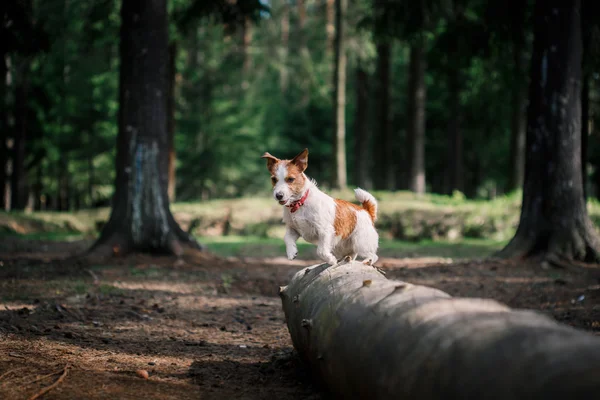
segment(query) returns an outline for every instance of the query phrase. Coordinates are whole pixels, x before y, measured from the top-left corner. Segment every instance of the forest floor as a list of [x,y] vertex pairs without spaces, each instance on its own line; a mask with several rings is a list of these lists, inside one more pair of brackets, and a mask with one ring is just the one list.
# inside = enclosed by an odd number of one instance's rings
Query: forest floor
[[[67,367],[67,375],[43,399],[282,399],[328,399],[320,388],[313,386],[310,375],[294,355],[277,292],[302,267],[317,263],[311,251],[300,251],[303,259],[290,261],[257,243],[243,251],[237,248],[235,257],[223,257],[228,249],[220,248],[222,255],[187,256],[178,261],[173,258],[138,255],[116,258],[109,263],[83,262],[67,258],[87,248],[91,239],[70,242],[4,237],[0,242],[0,399],[28,399],[60,379]],[[460,260],[442,252],[443,258],[431,247],[428,257],[413,251],[384,251],[378,263],[390,278],[437,287],[455,296],[494,298],[513,307],[540,310],[562,322],[600,335],[600,267],[576,267],[561,269],[537,263],[518,263],[480,259]],[[137,375],[140,370],[148,372],[148,379]],[[476,252],[465,252],[471,258]]]

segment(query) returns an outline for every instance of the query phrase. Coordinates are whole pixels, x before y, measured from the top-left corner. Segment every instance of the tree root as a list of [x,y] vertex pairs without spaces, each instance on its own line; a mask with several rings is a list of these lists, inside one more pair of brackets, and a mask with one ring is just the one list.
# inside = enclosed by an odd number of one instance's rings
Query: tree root
[[176,225],[169,235],[163,248],[155,248],[139,247],[132,243],[131,239],[120,233],[115,233],[100,237],[92,247],[83,254],[76,257],[79,259],[104,259],[114,257],[122,257],[135,252],[152,253],[160,253],[168,255],[174,255],[180,258],[187,252],[186,248],[201,252],[205,249],[201,244],[196,241],[194,237],[181,229]]
[[600,246],[597,242],[596,234],[585,229],[581,231],[577,230],[567,234],[563,232],[540,232],[534,236],[518,231],[506,247],[493,255],[493,257],[503,259],[538,259],[541,261],[546,261],[555,266],[568,269],[567,265],[573,266],[579,263],[600,263]]

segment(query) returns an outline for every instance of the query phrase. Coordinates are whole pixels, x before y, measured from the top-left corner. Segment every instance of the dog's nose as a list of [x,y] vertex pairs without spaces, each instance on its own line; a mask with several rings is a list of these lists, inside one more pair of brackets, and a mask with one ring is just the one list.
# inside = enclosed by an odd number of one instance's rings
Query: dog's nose
[[275,196],[277,200],[281,200],[283,198],[283,194],[281,193],[276,193]]

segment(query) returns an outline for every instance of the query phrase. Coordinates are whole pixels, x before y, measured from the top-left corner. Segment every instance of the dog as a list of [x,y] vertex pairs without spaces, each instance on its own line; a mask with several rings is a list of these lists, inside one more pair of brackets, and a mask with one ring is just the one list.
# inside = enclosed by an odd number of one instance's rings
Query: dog
[[375,198],[368,192],[359,188],[355,189],[355,196],[362,206],[340,199],[335,199],[319,190],[315,181],[304,175],[308,165],[308,149],[305,149],[291,160],[280,160],[266,151],[262,157],[266,159],[273,187],[273,196],[284,208],[282,217],[287,229],[284,238],[288,260],[294,260],[298,253],[296,241],[301,237],[308,242],[317,245],[317,256],[332,267],[342,262],[350,262],[361,256],[363,264],[374,265],[378,258],[377,254],[379,239],[375,226],[378,204]]

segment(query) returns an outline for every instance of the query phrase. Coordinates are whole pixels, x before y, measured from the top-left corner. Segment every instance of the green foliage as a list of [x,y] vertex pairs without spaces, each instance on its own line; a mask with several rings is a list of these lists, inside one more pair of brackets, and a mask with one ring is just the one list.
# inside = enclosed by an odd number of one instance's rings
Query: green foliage
[[[331,177],[333,120],[332,93],[333,54],[327,47],[327,15],[324,1],[304,0],[306,15],[302,20],[298,2],[285,0],[226,1],[172,0],[168,2],[170,15],[170,41],[176,46],[175,105],[175,146],[177,161],[177,198],[181,201],[249,195],[266,191],[269,185],[260,155],[266,150],[280,157],[291,157],[306,146],[310,149],[309,174],[326,188]],[[348,54],[346,116],[349,172],[354,161],[355,70],[358,66],[369,72],[369,131],[376,138],[379,124],[375,119],[377,77],[375,73],[376,44],[386,39],[392,42],[391,116],[400,190],[404,187],[408,147],[406,135],[409,46],[422,42],[427,54],[426,83],[426,172],[429,191],[440,191],[447,164],[448,127],[454,116],[450,107],[450,76],[458,70],[460,85],[460,128],[463,138],[465,197],[487,199],[502,193],[508,179],[513,87],[527,85],[527,76],[515,74],[512,54],[517,26],[523,25],[526,54],[530,47],[531,2],[469,1],[358,0],[350,3],[348,14]],[[89,0],[73,2],[35,0],[28,9],[27,2],[11,2],[7,12],[13,23],[3,28],[12,45],[6,48],[15,77],[23,64],[29,72],[28,106],[32,115],[28,125],[27,178],[31,190],[45,200],[35,207],[72,208],[106,205],[112,195],[118,118],[120,0]],[[586,15],[586,34],[594,45],[597,25]],[[590,160],[597,164],[597,141],[590,140]],[[12,87],[5,98],[10,109],[16,106]],[[521,14],[521,20],[513,19],[513,10]]]

